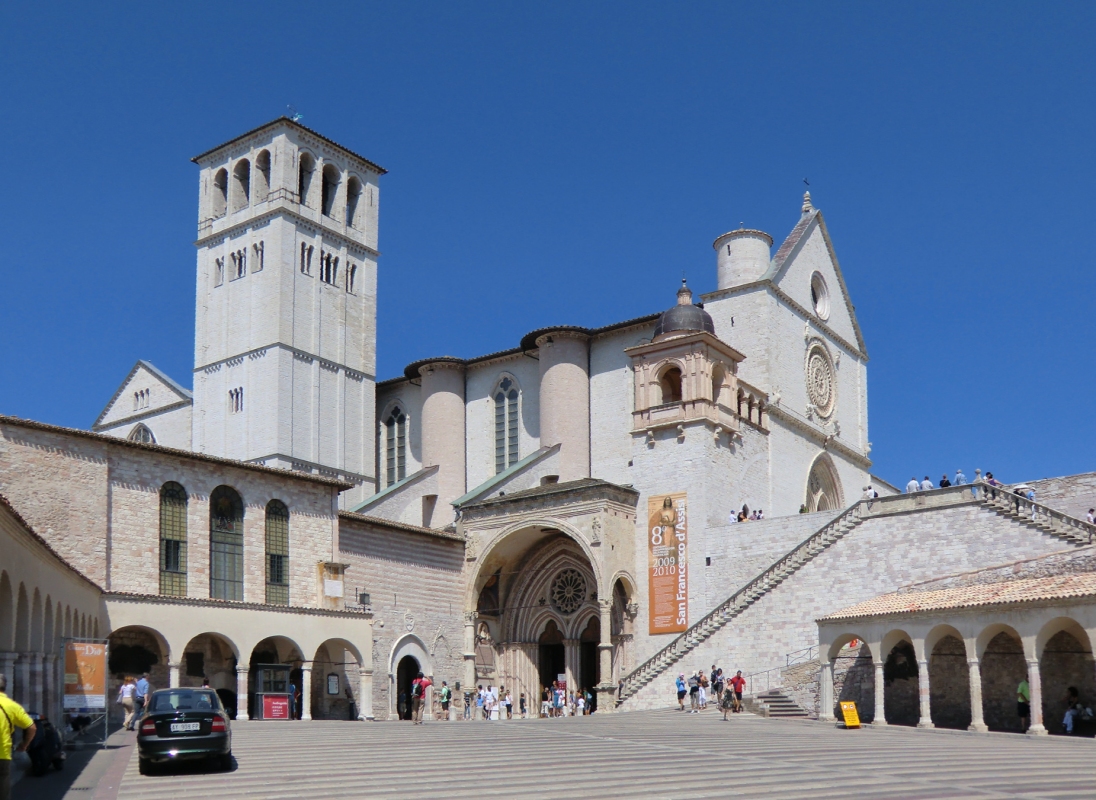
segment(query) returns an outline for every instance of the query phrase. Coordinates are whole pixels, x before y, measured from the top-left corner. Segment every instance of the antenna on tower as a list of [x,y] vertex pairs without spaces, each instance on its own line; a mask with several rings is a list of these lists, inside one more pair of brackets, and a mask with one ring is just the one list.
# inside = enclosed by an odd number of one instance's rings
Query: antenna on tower
[[287,116],[292,120],[290,121],[299,122],[303,119],[303,115],[298,112],[295,106],[291,105],[287,105]]

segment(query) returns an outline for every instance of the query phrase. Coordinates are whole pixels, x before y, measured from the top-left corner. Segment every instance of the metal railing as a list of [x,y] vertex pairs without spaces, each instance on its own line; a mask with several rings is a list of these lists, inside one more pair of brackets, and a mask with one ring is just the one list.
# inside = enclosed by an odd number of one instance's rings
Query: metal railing
[[786,654],[786,667],[792,666],[808,662],[818,657],[818,645],[811,645],[809,647]]

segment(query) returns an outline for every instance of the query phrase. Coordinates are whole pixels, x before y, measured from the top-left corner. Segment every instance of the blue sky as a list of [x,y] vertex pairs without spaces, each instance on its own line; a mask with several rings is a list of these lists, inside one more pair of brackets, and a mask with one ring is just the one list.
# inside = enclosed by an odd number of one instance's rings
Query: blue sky
[[292,102],[309,125],[382,165],[379,378],[394,376],[413,359],[445,353],[466,356],[512,347],[530,329],[549,324],[601,325],[668,307],[682,271],[699,292],[715,288],[713,238],[743,222],[783,238],[796,222],[805,176],[828,223],[868,345],[873,470],[893,482],[976,466],[1011,481],[1092,470],[1096,266],[1093,245],[1096,3],[940,3],[308,3],[6,3],[0,11],[0,69],[4,120],[0,340],[0,411],[69,426],[88,427],[137,358],[146,358],[188,386],[192,369],[197,170],[188,158],[284,112]]

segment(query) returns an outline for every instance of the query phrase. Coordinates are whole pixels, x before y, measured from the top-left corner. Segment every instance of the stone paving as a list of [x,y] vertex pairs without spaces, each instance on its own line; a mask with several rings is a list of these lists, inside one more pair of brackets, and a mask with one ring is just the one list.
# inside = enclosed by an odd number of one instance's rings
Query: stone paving
[[124,800],[172,797],[261,798],[480,798],[545,797],[568,798],[827,798],[1091,798],[1096,796],[1096,744],[1093,740],[890,728],[847,731],[820,722],[779,720],[742,715],[724,722],[716,711],[691,716],[675,710],[609,715],[572,719],[499,722],[401,723],[237,723],[233,725],[235,768],[228,773],[192,764],[151,776],[139,775],[135,756],[130,758],[117,795]]

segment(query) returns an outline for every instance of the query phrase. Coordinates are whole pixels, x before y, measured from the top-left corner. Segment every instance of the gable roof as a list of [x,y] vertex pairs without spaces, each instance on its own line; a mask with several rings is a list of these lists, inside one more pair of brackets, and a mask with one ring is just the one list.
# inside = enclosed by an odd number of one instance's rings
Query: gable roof
[[[785,271],[785,268],[798,254],[815,228],[819,229],[836,275],[839,287],[855,332],[858,350],[866,355],[866,347],[863,337],[840,265],[821,211],[813,208],[803,214],[801,218],[778,249],[768,269],[762,276],[760,281],[767,281],[777,287]],[[824,323],[812,314],[808,314],[814,321]]]
[[193,403],[193,395],[191,391],[182,386],[148,361],[139,359],[132,368],[101,412],[91,427],[94,431],[102,422],[134,376],[142,368],[151,373],[173,392],[179,396],[180,400],[189,403]]

